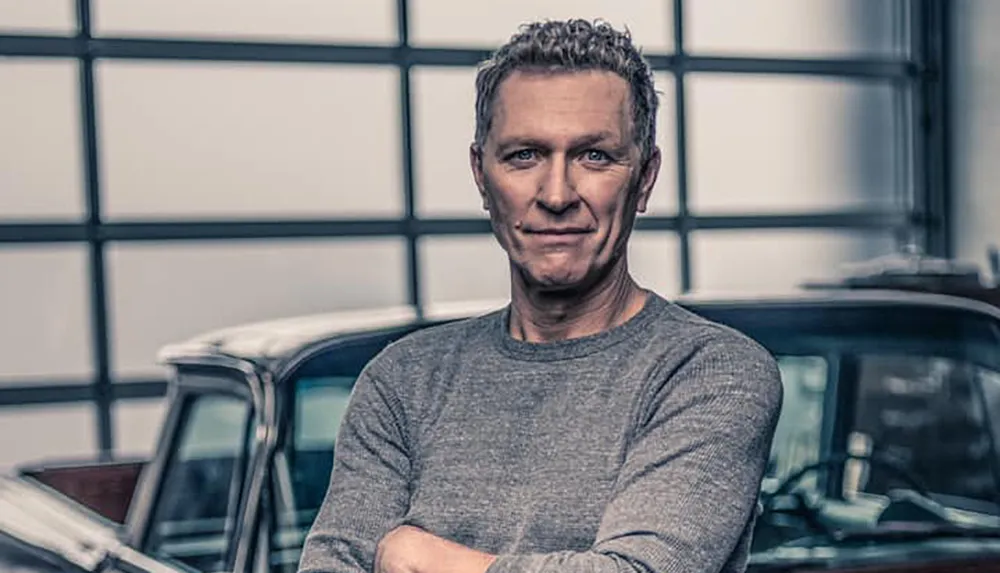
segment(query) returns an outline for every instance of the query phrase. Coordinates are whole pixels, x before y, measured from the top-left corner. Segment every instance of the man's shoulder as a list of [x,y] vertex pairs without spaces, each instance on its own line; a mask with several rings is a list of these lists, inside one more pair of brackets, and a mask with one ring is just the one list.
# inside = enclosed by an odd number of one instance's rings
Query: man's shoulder
[[459,347],[489,343],[490,329],[496,327],[503,311],[502,309],[485,314],[427,326],[410,333],[391,343],[372,360],[371,366],[383,372],[398,371],[416,366],[427,367],[438,363],[443,359],[454,354]]
[[715,383],[724,384],[730,375],[742,379],[753,387],[755,391],[767,397],[767,401],[780,401],[782,392],[780,372],[776,358],[765,346],[745,333],[727,325],[708,319],[672,303],[664,312],[657,324],[659,344],[673,348],[673,352],[666,352],[675,372],[686,367],[705,373],[706,378],[698,383],[707,391]]
[[659,334],[671,341],[687,341],[690,347],[701,350],[722,350],[727,349],[759,355],[764,360],[773,359],[772,355],[757,341],[746,334],[730,326],[709,319],[674,303],[668,303],[655,327]]

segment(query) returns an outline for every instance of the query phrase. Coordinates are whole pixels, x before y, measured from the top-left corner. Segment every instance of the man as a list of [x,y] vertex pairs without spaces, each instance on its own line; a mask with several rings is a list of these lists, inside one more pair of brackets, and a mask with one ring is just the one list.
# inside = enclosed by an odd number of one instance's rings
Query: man
[[625,249],[636,215],[645,209],[661,162],[654,142],[657,101],[649,69],[627,36],[602,23],[571,21],[529,24],[496,53],[478,74],[476,137],[470,153],[471,168],[498,241],[510,258],[511,305],[493,314],[420,331],[388,347],[368,365],[358,381],[339,436],[329,492],[304,546],[302,573],[430,573],[711,572],[744,570],[758,492],[783,393],[774,360],[759,346],[738,333],[695,316],[637,285],[629,273]]

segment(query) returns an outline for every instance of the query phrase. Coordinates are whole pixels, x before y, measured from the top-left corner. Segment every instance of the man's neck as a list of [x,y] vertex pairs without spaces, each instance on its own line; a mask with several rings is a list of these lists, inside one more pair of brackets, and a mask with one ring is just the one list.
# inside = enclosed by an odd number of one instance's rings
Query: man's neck
[[648,293],[637,285],[624,267],[585,292],[568,295],[538,291],[516,283],[513,290],[510,318],[510,333],[515,339],[531,342],[547,342],[577,338],[596,334],[623,324],[640,312],[645,304]]

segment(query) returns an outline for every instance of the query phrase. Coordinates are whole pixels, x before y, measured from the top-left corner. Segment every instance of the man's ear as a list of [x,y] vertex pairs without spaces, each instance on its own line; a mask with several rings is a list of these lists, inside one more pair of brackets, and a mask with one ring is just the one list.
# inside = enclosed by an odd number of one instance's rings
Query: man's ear
[[662,159],[661,151],[658,147],[654,147],[651,151],[650,156],[642,167],[642,171],[640,175],[639,190],[639,195],[637,203],[637,212],[642,213],[646,211],[649,199],[656,182],[660,168]]
[[489,205],[488,194],[486,193],[485,176],[483,168],[483,155],[482,150],[477,144],[473,143],[469,149],[469,156],[470,166],[476,186],[479,192],[484,210],[489,210]]

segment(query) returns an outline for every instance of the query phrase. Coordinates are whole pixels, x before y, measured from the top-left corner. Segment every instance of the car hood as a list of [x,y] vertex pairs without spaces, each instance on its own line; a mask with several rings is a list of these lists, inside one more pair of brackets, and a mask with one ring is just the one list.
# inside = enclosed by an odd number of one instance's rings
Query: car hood
[[119,538],[117,525],[58,493],[35,481],[17,476],[0,476],[0,548],[7,556],[0,559],[0,565],[13,560],[26,570],[47,570],[33,567],[27,563],[66,563],[86,571],[95,571],[108,561],[128,563],[135,569],[152,573],[186,573],[187,570],[150,558],[127,546]]
[[0,534],[0,571],[8,573],[67,573],[67,571],[77,571],[77,569],[68,567],[65,562],[50,555],[38,551],[19,542]]
[[38,483],[16,476],[1,476],[0,481],[0,533],[22,545],[61,559],[88,571],[96,570],[102,561],[120,544],[113,524],[88,511],[81,506]]

